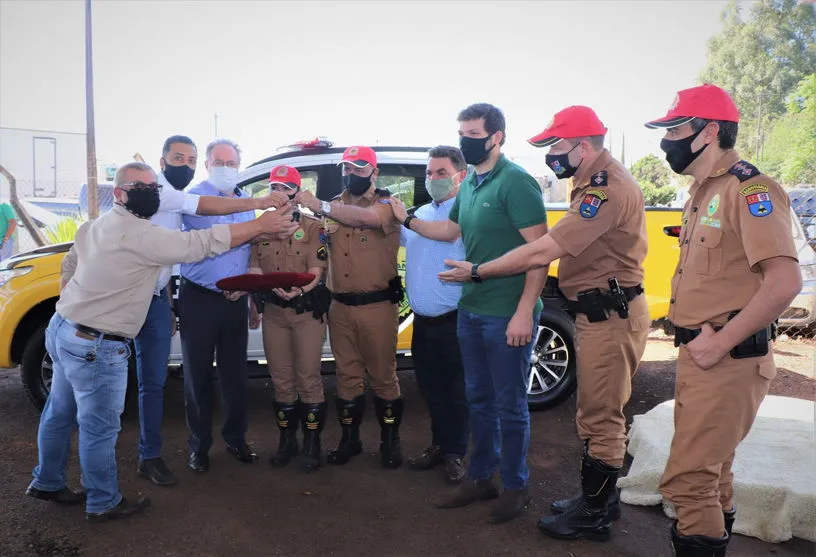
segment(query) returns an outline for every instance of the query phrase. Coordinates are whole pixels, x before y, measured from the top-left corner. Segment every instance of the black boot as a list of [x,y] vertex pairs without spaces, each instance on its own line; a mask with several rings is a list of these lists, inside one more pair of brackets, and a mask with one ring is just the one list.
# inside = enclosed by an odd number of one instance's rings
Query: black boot
[[342,436],[337,449],[328,453],[327,460],[330,464],[345,465],[352,457],[362,453],[362,445],[359,435],[359,428],[363,417],[365,405],[365,398],[363,394],[350,401],[336,398],[336,406],[337,414],[342,430]]
[[725,526],[727,532],[730,539],[732,532],[733,525],[735,521],[736,512],[736,508],[734,505],[730,511],[723,511]]
[[392,400],[386,400],[375,396],[374,400],[376,413],[381,430],[381,442],[380,447],[381,459],[381,463],[384,468],[395,469],[400,467],[402,463],[402,457],[400,445],[399,428],[401,421],[404,406],[402,397]]
[[302,470],[307,471],[315,471],[321,466],[321,446],[320,435],[324,427],[325,423],[327,403],[325,402],[311,404],[301,403],[300,408],[300,413],[302,420],[303,442],[303,450],[301,454],[300,465]]
[[[579,493],[572,497],[567,499],[557,500],[552,503],[550,508],[553,514],[561,514],[567,512],[578,505],[582,500],[582,493]],[[609,498],[607,502],[607,506],[609,518],[614,521],[619,519],[621,515],[619,497],[620,491],[617,487],[609,493]],[[587,447],[585,443],[582,455],[582,460],[587,454]]]
[[539,530],[554,538],[567,540],[584,539],[595,541],[608,541],[611,536],[611,518],[607,507],[607,503],[616,489],[616,481],[621,468],[609,466],[602,461],[592,458],[587,453],[583,454],[581,475],[582,493],[580,501],[566,512],[552,517],[542,517],[538,523]]
[[671,528],[671,541],[675,557],[725,557],[729,538],[727,534],[721,538],[714,538],[700,535],[684,536],[680,535],[677,531],[677,522],[675,521]]
[[298,425],[298,419],[296,403],[279,403],[275,402],[276,419],[280,432],[280,437],[278,449],[270,458],[270,465],[277,467],[281,467],[285,466],[290,462],[291,458],[298,455],[299,450],[296,438],[296,434]]

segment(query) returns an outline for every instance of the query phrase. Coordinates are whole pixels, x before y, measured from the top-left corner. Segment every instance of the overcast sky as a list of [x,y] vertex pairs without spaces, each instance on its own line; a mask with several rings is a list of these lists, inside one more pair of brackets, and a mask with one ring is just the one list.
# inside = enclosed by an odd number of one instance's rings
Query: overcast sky
[[[491,102],[504,110],[508,122],[506,151],[532,166],[543,166],[543,151],[532,148],[525,140],[545,128],[553,113],[573,103],[592,106],[610,130],[616,157],[625,132],[627,163],[658,149],[660,133],[643,128],[643,122],[664,114],[678,89],[694,86],[705,61],[706,41],[719,31],[723,0],[585,1],[414,1],[300,2],[220,0],[93,0],[93,25],[97,154],[103,164],[127,162],[138,150],[150,164],[157,164],[163,139],[175,133],[188,134],[203,148],[214,136],[214,113],[218,114],[218,135],[234,138],[243,147],[245,164],[266,156],[281,145],[323,134],[337,143],[423,145],[457,142],[456,112],[473,102]],[[84,75],[84,3],[79,0],[0,0],[0,126],[74,132],[85,132]],[[196,178],[204,178],[202,166]]]

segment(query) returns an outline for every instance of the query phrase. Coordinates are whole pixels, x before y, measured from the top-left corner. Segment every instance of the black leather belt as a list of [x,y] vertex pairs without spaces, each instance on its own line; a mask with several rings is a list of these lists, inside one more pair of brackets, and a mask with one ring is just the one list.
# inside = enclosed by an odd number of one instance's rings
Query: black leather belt
[[674,342],[675,348],[683,344],[687,344],[694,340],[701,333],[701,329],[689,329],[675,326],[675,337]]
[[437,324],[452,321],[456,321],[458,314],[458,310],[454,310],[452,311],[438,316],[430,317],[424,316],[414,312],[415,319],[420,320],[428,324]]
[[[625,295],[627,302],[631,301],[644,292],[642,284],[629,287],[622,287],[621,290]],[[584,313],[581,302],[576,300],[566,300],[566,310],[572,313]],[[604,295],[605,299],[604,304],[608,309],[612,310],[617,309],[617,301],[611,293],[608,290]],[[605,304],[607,299],[610,304]]]
[[66,320],[67,323],[79,332],[94,338],[102,338],[103,340],[107,340],[125,342],[130,342],[131,339],[123,336],[106,333],[99,330]]
[[382,302],[391,300],[392,293],[390,289],[361,293],[332,293],[332,298],[337,301],[345,305],[352,306],[359,306]]

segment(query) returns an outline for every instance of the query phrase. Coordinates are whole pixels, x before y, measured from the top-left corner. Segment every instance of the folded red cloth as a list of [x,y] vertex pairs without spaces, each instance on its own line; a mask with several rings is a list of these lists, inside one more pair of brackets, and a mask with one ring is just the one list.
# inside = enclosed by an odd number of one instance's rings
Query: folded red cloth
[[278,272],[263,274],[244,274],[225,278],[217,281],[216,286],[221,289],[227,291],[242,291],[253,292],[278,288],[301,287],[310,283],[314,280],[315,276],[309,273]]

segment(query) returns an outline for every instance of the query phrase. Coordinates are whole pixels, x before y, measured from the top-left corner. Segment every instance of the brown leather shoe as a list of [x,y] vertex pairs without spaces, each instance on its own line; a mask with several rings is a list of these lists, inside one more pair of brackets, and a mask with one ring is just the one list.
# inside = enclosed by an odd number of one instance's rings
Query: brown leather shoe
[[491,510],[489,521],[495,524],[506,522],[520,515],[531,501],[527,487],[523,489],[515,490],[505,489],[494,503]]
[[460,484],[466,477],[466,471],[461,457],[455,456],[445,458],[445,478],[448,483],[453,484]]
[[498,497],[498,491],[493,478],[481,480],[467,480],[460,484],[454,491],[451,497],[437,504],[437,508],[457,508],[465,506],[481,500],[493,499]]
[[30,497],[37,499],[48,501],[63,505],[77,505],[86,501],[86,493],[84,490],[74,491],[66,487],[60,490],[54,491],[45,491],[29,486],[26,490],[25,494]]
[[124,518],[140,512],[149,507],[151,503],[150,499],[144,497],[140,497],[133,501],[128,500],[123,496],[120,503],[116,506],[101,513],[86,513],[86,519],[91,522],[103,522],[109,520]]
[[415,456],[408,458],[408,464],[411,469],[418,470],[428,470],[433,468],[440,464],[444,463],[445,461],[442,455],[440,446],[436,445],[432,445],[424,450],[420,455]]

